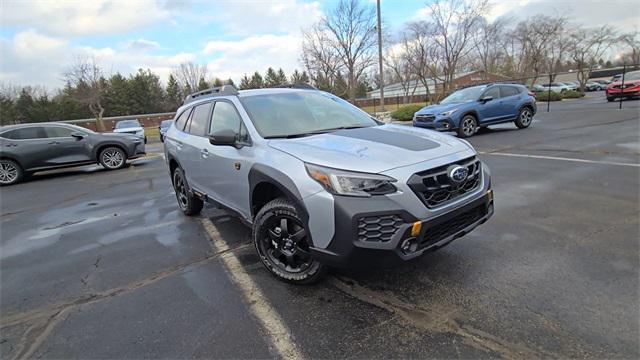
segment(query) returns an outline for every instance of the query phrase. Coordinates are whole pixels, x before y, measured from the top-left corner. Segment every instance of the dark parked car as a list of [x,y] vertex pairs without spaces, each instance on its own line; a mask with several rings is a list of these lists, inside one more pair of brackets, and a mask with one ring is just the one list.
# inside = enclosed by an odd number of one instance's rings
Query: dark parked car
[[436,105],[430,105],[416,112],[413,119],[413,126],[443,131],[457,131],[458,137],[468,137],[475,134],[478,128],[500,123],[513,122],[519,128],[527,128],[531,123],[537,109],[535,94],[531,92],[523,85],[511,84],[494,84],[469,87],[456,91]]
[[113,133],[101,134],[82,127],[60,123],[35,123],[0,127],[0,185],[9,185],[17,183],[34,172],[59,168],[98,163],[110,170],[118,169],[124,167],[127,159],[132,159],[145,154],[145,146],[142,139],[134,135]]
[[163,142],[164,142],[164,138],[167,131],[170,127],[173,122],[172,118],[168,120],[165,120],[160,123],[159,128],[159,133],[160,141]]

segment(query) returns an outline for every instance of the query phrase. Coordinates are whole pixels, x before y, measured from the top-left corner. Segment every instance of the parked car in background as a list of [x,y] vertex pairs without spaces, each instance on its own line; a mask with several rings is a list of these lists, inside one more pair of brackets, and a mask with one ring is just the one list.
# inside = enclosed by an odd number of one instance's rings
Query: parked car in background
[[160,123],[159,128],[159,133],[160,141],[163,142],[164,142],[164,138],[167,131],[170,127],[173,122],[172,118],[168,120],[165,120]]
[[542,86],[538,84],[535,84],[529,87],[529,89],[534,93],[538,93],[546,91],[544,90],[546,89]]
[[621,80],[622,78],[622,74],[617,74],[612,77],[611,82],[616,82]]
[[131,120],[123,120],[119,121],[114,125],[113,130],[114,133],[122,133],[131,134],[136,136],[143,140],[146,145],[147,139],[145,134],[144,127],[136,118]]
[[600,84],[601,84],[605,86],[611,83],[611,81],[604,79],[600,79],[598,80],[594,80],[592,81]]
[[585,84],[585,90],[588,91],[600,91],[604,89],[605,89],[606,86],[600,83],[590,81]]
[[571,81],[567,81],[565,82],[561,82],[559,83],[563,84],[567,86],[569,90],[577,91],[579,89],[580,85],[578,82],[577,84]]
[[544,91],[549,91],[561,94],[571,89],[568,86],[563,83],[559,82],[553,82],[551,83],[547,83],[539,85],[544,88]]
[[63,123],[36,123],[0,127],[0,185],[11,185],[17,183],[35,172],[52,169],[98,163],[110,170],[119,169],[125,166],[127,160],[141,156],[145,154],[145,146],[139,137],[131,134],[115,134],[111,133],[101,134],[85,128]]
[[456,131],[459,137],[465,138],[475,134],[478,128],[500,123],[514,122],[518,128],[525,128],[530,125],[537,109],[535,95],[522,85],[510,84],[494,84],[469,87],[456,91],[436,105],[430,105],[416,112],[413,119],[413,126],[443,131]]
[[613,82],[607,86],[606,91],[606,97],[608,101],[613,101],[618,98],[631,98],[640,96],[640,70],[636,71],[633,71],[625,74],[624,79],[624,84],[621,77],[620,81]]

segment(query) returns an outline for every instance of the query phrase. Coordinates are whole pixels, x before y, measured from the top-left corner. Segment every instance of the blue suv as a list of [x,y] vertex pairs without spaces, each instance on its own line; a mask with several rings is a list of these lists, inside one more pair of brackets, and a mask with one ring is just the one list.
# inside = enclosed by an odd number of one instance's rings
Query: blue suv
[[535,95],[524,86],[515,84],[494,84],[469,87],[456,91],[437,104],[428,106],[414,113],[413,126],[443,131],[457,131],[458,136],[464,138],[474,135],[478,128],[500,123],[511,122],[513,121],[518,128],[527,128],[531,123],[537,109]]

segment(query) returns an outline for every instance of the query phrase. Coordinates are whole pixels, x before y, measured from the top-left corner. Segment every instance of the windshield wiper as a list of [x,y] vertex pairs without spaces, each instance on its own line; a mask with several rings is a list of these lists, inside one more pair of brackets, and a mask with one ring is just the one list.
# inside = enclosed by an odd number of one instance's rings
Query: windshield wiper
[[308,136],[322,134],[335,131],[349,129],[361,128],[370,126],[363,126],[359,125],[359,126],[353,125],[355,126],[345,126],[333,128],[325,129],[318,130],[304,133],[300,133],[283,135],[276,135],[263,137],[266,139],[285,139],[305,137]]

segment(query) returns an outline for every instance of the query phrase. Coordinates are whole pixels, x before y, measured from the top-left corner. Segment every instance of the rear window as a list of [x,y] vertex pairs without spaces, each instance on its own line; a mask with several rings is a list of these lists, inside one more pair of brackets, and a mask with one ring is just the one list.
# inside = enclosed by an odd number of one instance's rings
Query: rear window
[[207,103],[205,104],[199,105],[194,108],[190,123],[188,133],[199,136],[205,136],[208,125],[210,111],[213,103]]
[[502,86],[500,92],[501,90],[501,95],[502,97],[506,97],[511,96],[518,95],[519,92],[518,91],[515,87],[509,86]]
[[8,139],[22,140],[42,138],[46,138],[42,127],[26,127],[23,128],[12,130],[0,134],[1,137]]
[[67,128],[50,126],[44,128],[46,134],[48,138],[69,137],[75,131]]
[[175,123],[176,128],[180,130],[184,130],[186,122],[192,109],[187,109],[189,110],[184,111],[178,118]]

